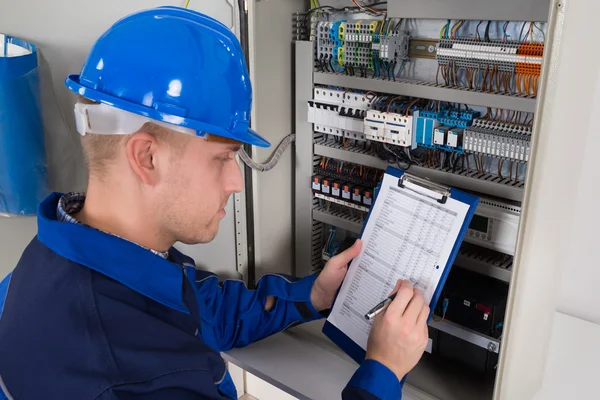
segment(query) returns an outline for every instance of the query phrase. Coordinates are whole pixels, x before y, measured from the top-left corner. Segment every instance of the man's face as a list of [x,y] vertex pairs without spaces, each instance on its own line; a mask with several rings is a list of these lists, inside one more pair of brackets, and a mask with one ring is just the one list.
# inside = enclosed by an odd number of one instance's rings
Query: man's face
[[214,239],[218,231],[219,223],[225,215],[225,208],[231,195],[244,189],[241,171],[235,157],[241,145],[237,142],[212,136],[209,141],[195,137],[189,137],[184,147],[176,150],[172,148],[164,177],[164,181],[160,186],[162,200],[161,225],[180,242],[187,244],[207,243]]

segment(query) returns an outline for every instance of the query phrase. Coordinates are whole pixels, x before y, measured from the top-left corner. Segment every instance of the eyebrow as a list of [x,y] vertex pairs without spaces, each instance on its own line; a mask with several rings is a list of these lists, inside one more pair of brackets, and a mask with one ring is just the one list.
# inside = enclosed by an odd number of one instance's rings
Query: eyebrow
[[238,152],[243,147],[240,145],[231,145],[227,147],[228,150],[234,152]]

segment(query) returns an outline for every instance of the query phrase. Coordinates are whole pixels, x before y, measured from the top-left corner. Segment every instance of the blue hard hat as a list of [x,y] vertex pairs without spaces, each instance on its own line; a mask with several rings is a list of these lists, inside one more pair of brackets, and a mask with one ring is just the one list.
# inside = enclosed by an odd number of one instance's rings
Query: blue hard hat
[[199,137],[207,133],[266,148],[270,143],[249,128],[252,97],[252,88],[242,49],[236,37],[225,25],[210,17],[194,11],[177,7],[167,6],[134,13],[117,22],[99,38],[91,50],[84,64],[80,75],[70,75],[64,82],[69,89],[86,98],[146,117],[196,130]]

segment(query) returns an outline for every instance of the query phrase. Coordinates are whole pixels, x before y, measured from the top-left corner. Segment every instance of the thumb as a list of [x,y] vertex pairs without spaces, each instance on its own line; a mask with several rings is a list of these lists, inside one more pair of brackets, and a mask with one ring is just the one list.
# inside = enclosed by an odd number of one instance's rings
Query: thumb
[[344,267],[353,259],[359,255],[362,247],[362,241],[358,238],[353,245],[349,248],[343,252],[333,257],[331,261],[338,267]]

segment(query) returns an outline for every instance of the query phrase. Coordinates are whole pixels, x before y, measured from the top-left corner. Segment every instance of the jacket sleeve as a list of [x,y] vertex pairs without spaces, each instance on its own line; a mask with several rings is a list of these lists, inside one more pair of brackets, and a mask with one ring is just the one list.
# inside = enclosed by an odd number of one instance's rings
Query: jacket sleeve
[[342,393],[342,400],[400,400],[402,395],[402,388],[404,381],[399,381],[396,375],[389,369],[379,362],[372,360],[366,360],[356,372]]
[[[227,280],[219,284],[217,276],[212,275],[208,276],[195,283],[196,295],[198,299],[199,310],[202,321],[202,337],[205,342],[218,351],[226,351],[236,347],[242,347],[297,324],[317,319],[322,316],[315,310],[310,300],[311,291],[317,275],[313,275],[299,280],[294,278],[282,275],[270,274],[261,278],[256,290],[249,290],[242,281]],[[270,311],[265,311],[266,299],[273,295],[276,299],[274,305]]]

